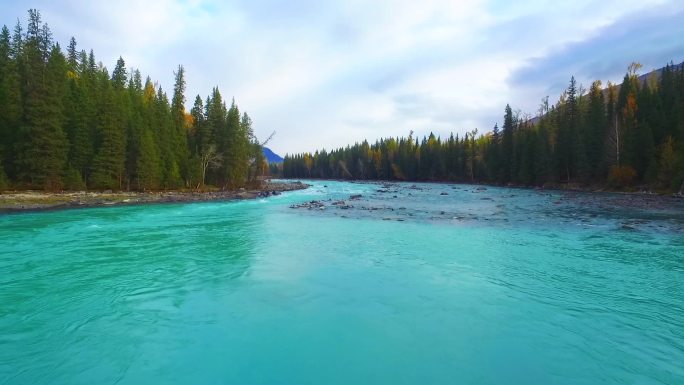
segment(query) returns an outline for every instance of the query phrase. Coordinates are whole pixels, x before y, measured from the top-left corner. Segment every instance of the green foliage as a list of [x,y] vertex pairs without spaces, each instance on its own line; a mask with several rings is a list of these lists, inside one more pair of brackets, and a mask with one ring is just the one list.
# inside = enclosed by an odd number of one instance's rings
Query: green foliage
[[190,152],[188,148],[187,127],[187,117],[184,105],[186,100],[184,95],[186,86],[185,77],[185,72],[183,66],[179,66],[177,72],[175,72],[175,79],[174,92],[171,107],[171,112],[173,123],[173,129],[171,135],[173,139],[171,143],[173,155],[180,174],[178,180],[189,181],[189,162]]
[[77,169],[69,168],[64,173],[63,180],[65,189],[75,191],[81,191],[86,189],[86,186],[80,173]]
[[573,77],[568,87],[555,105],[550,106],[546,97],[535,120],[523,119],[507,105],[504,111],[502,131],[496,125],[492,132],[476,137],[476,131],[468,133],[462,138],[452,133],[446,141],[432,134],[420,142],[414,142],[413,137],[380,139],[371,145],[364,142],[329,152],[323,151],[286,156],[282,168],[282,176],[302,178],[436,180],[543,186],[547,184],[564,183],[607,184],[617,189],[645,183],[655,187],[678,190],[684,179],[684,122],[684,65],[666,67],[661,77],[650,77],[645,84],[636,75],[639,65],[632,65],[619,90],[609,83],[607,90],[601,89],[601,82],[594,82],[586,96]]
[[22,110],[20,79],[18,67],[18,53],[15,48],[21,44],[15,40],[21,36],[12,39],[8,28],[5,25],[0,33],[0,107],[0,151],[1,156],[0,161],[6,166],[7,172],[10,176],[16,177],[17,171],[16,165],[17,135],[21,124]]
[[[234,100],[228,109],[217,87],[205,101],[198,95],[189,114],[185,110],[185,70],[181,65],[176,69],[172,100],[148,78],[144,85],[139,70],[128,71],[123,58],[119,58],[110,77],[105,68],[96,61],[93,51],[78,50],[72,37],[65,57],[37,10],[30,10],[26,30],[19,21],[11,32],[5,25],[0,32],[0,176],[2,183],[50,190],[91,188],[112,189],[168,189],[209,184],[225,188],[239,188],[267,172],[260,145],[253,134],[251,117],[241,112]],[[603,91],[600,82],[593,83],[587,96],[573,78],[557,103],[550,106],[546,97],[535,120],[523,118],[507,104],[504,112],[502,129],[477,136],[477,129],[462,136],[452,135],[444,139],[432,133],[423,138],[405,137],[381,139],[371,144],[365,141],[340,149],[287,156],[282,167],[271,170],[287,177],[416,180],[439,180],[527,185],[541,185],[558,182],[611,184],[617,187],[642,184],[678,190],[684,179],[684,65],[666,65],[660,77],[638,78],[639,65],[632,64],[620,87],[610,85]]]
[[101,84],[103,94],[99,108],[99,126],[97,132],[97,144],[96,155],[93,162],[92,184],[95,188],[104,189],[121,189],[123,185],[125,158],[126,137],[123,128],[123,112],[118,93],[107,79],[106,72],[102,72],[102,86]]
[[605,177],[605,172],[603,168],[603,161],[606,137],[608,130],[608,118],[606,108],[606,104],[600,81],[595,81],[592,85],[589,92],[588,110],[584,126],[583,135],[585,139],[586,160],[589,165],[596,166],[588,170],[588,177],[593,181],[598,181]]
[[137,156],[136,171],[138,182],[138,188],[143,191],[148,190],[154,190],[159,188],[162,175],[162,166],[160,163],[159,151],[152,132],[145,130],[141,137]]
[[40,15],[36,10],[31,10],[22,56],[24,73],[22,81],[23,109],[23,118],[20,125],[17,141],[19,179],[49,190],[61,189],[61,174],[66,161],[67,143],[62,127],[63,123],[62,105],[66,75],[66,64],[65,59],[58,45],[52,45],[51,36],[48,26],[41,23]]
[[[209,172],[206,181],[225,187],[240,187],[246,183],[253,155],[262,150],[251,133],[251,119],[245,114],[241,117],[235,103],[227,110],[216,88],[204,107],[199,95],[190,115],[185,112],[185,70],[181,65],[176,72],[173,97],[170,103],[165,93],[148,78],[143,87],[139,70],[127,71],[124,59],[119,58],[110,77],[105,67],[97,63],[93,51],[78,50],[75,37],[71,39],[65,57],[58,44],[53,43],[50,30],[42,21],[38,11],[30,9],[28,26],[25,31],[19,21],[11,34],[6,25],[0,31],[0,166],[1,183],[47,189],[171,189],[200,184],[202,157]],[[265,172],[263,167],[254,172]]]

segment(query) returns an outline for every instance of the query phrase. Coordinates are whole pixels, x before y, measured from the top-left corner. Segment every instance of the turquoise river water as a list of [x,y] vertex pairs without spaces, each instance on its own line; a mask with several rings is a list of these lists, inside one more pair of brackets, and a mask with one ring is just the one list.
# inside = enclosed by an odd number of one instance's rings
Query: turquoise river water
[[261,200],[100,208],[0,216],[0,384],[684,384],[684,204],[677,200],[607,194],[569,193],[456,185],[317,182],[311,188]]

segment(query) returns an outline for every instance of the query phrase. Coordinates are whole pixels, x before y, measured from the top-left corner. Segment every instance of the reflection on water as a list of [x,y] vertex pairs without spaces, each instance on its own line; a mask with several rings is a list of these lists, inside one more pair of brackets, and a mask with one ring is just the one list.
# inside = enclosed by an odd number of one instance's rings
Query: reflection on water
[[681,201],[608,194],[569,193],[440,184],[314,182],[313,188],[259,201],[89,209],[0,217],[0,384],[187,383],[293,384],[312,383],[374,383],[381,384],[450,383],[509,384],[684,383],[684,285],[684,210]]

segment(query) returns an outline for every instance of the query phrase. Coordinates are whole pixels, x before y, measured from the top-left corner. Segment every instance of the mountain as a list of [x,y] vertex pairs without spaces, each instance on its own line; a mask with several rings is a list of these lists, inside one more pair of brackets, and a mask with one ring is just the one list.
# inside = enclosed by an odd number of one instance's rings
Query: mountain
[[275,153],[270,149],[264,146],[263,151],[264,155],[269,163],[282,163],[284,159],[282,157]]

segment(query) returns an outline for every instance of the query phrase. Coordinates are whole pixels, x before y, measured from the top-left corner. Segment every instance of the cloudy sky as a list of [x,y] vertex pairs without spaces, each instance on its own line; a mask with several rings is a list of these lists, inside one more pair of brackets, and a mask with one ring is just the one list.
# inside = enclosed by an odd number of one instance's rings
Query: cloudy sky
[[506,102],[525,113],[536,112],[541,98],[547,95],[554,101],[573,75],[587,86],[595,79],[620,81],[630,61],[642,62],[645,71],[659,67],[670,61],[684,62],[684,3],[680,0],[527,1],[433,0],[414,1],[298,0],[269,1],[167,0],[136,0],[102,1],[75,0],[23,2],[0,0],[0,23],[13,26],[19,17],[25,25],[27,7],[38,8],[63,47],[75,35],[81,49],[94,49],[97,59],[110,69],[121,54],[129,67],[136,67],[170,91],[173,85],[173,69],[183,63],[188,76],[188,107],[199,93],[204,98],[217,85],[226,98],[234,97],[241,108],[253,117],[256,134],[264,139],[274,130],[278,131],[270,146],[280,154],[341,146],[368,138],[407,135],[411,129],[420,135],[433,131],[443,136],[477,129],[488,132],[501,118]]

